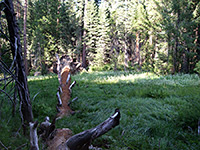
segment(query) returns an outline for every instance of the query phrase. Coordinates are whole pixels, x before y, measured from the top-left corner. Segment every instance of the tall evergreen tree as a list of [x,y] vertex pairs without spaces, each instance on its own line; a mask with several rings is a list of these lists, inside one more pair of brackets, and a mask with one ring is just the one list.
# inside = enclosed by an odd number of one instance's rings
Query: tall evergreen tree
[[29,1],[25,0],[24,7],[24,56],[25,70],[25,71],[28,76],[28,70],[27,55],[27,41],[26,43],[27,39],[26,32],[27,28],[26,30],[27,26],[26,28],[27,24],[27,16],[28,2]]
[[98,31],[99,18],[98,15],[98,8],[96,2],[93,0],[92,0],[88,2],[87,9],[85,17],[85,29],[87,33],[85,39],[87,47],[87,51],[88,61],[92,63],[94,59],[97,49],[97,45],[98,35],[99,34]]
[[97,48],[94,61],[94,65],[100,68],[104,66],[103,65],[110,62],[109,59],[109,55],[110,41],[109,34],[108,36],[109,30],[109,26],[108,19],[107,17],[109,12],[108,11],[108,3],[104,2],[103,1],[99,7],[99,18],[98,33]]

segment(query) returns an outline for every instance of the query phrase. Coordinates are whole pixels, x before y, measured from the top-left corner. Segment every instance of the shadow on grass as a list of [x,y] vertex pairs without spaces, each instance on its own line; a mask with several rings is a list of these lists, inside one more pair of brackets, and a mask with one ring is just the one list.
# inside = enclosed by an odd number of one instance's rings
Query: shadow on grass
[[[70,128],[75,134],[95,126],[110,116],[115,108],[119,108],[122,114],[121,117],[120,125],[98,139],[94,141],[94,145],[110,150],[131,149],[195,149],[199,147],[199,137],[196,135],[197,131],[197,123],[200,116],[199,89],[200,89],[198,77],[191,75],[183,75],[160,77],[152,74],[142,73],[137,74],[124,72],[98,72],[94,73],[85,73],[73,76],[72,79],[78,81],[72,91],[72,100],[75,96],[79,98],[76,102],[72,103],[72,108],[75,110],[80,110],[80,112],[72,116],[58,120],[56,124],[57,128]],[[57,101],[56,94],[58,86],[58,81],[56,76],[49,78],[43,78],[36,80],[33,79],[29,81],[29,87],[32,98],[39,92],[32,103],[34,116],[37,120],[42,121],[47,115],[52,119],[56,113],[56,107]]]

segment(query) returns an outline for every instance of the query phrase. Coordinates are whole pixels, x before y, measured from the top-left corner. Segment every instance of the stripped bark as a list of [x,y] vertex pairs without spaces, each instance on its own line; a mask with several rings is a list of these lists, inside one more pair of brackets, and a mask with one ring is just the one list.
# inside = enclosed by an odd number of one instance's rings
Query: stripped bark
[[71,85],[71,65],[72,61],[71,60],[68,56],[64,56],[60,59],[58,55],[56,53],[56,55],[58,62],[57,69],[58,75],[58,79],[60,84],[58,90],[59,88],[59,92],[57,92],[58,103],[57,108],[58,111],[57,118],[59,118],[59,119],[65,116],[67,116],[71,114],[74,114],[74,110],[73,112],[69,105],[68,106],[71,96],[71,89],[75,83],[74,81]]

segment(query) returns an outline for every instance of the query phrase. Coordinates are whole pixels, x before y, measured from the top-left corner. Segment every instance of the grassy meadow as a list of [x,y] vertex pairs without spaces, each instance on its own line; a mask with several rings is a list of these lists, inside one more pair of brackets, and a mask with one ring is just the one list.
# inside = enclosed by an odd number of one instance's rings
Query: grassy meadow
[[[189,75],[185,74],[160,76],[150,73],[120,72],[83,72],[83,73],[72,76],[72,81],[76,80],[78,82],[72,90],[72,99],[78,96],[78,100],[71,104],[72,109],[80,112],[72,116],[66,117],[57,121],[56,128],[68,128],[72,130],[74,134],[93,127],[97,125],[109,117],[114,112],[115,108],[119,108],[121,112],[121,116],[120,125],[116,127],[101,137],[95,140],[92,144],[103,149],[116,150],[178,150],[182,149],[191,150],[197,150],[200,146],[200,136],[197,135],[198,121],[200,117],[200,79],[198,75]],[[40,122],[44,120],[45,116],[49,116],[52,120],[56,113],[56,107],[57,101],[56,94],[58,86],[58,80],[56,75],[50,76],[29,77],[28,81],[32,102],[34,118]],[[0,141],[9,149],[27,149],[29,145],[28,136],[24,138],[20,126],[20,120],[18,115],[12,118],[11,113],[6,101],[1,109]],[[0,149],[3,149],[2,145],[0,143]],[[3,93],[0,96],[3,97]]]

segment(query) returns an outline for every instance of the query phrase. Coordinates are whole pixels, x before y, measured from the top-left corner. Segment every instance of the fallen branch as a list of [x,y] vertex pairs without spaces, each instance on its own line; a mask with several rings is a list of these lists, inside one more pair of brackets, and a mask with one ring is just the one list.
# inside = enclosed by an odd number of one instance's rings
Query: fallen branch
[[199,118],[198,125],[198,135],[200,135],[200,120]]
[[119,125],[120,117],[120,113],[119,109],[116,109],[114,114],[102,123],[97,126],[94,128],[84,131],[69,138],[65,143],[65,144],[59,146],[58,149],[60,150],[64,149],[73,150],[86,150],[88,149],[90,144],[91,144],[91,141],[106,133],[113,128],[118,125]]
[[56,95],[57,95],[58,103],[57,105],[60,106],[62,106],[62,102],[59,92],[59,90]]
[[28,144],[26,143],[16,148],[15,150],[21,150],[23,146],[24,147]]
[[41,91],[40,91],[36,93],[33,98],[32,101],[34,101],[36,97]]
[[59,93],[63,94],[62,93],[62,89],[59,85],[59,90],[58,88]]
[[73,81],[73,82],[70,86],[69,88],[72,89],[72,88],[76,83],[76,81]]
[[76,83],[76,81],[72,81],[74,82],[69,86],[70,95],[72,93],[72,89]]
[[8,149],[0,140],[0,143],[4,149],[8,150]]

